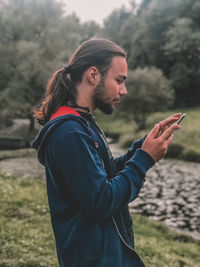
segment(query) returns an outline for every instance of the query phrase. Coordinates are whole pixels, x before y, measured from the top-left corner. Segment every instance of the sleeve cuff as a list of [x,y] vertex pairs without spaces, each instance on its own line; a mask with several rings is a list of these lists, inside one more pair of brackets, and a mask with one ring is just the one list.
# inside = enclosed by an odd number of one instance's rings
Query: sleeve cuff
[[141,148],[141,147],[145,140],[147,136],[146,134],[143,138],[138,140],[134,141],[131,147],[131,150],[135,150],[136,149]]
[[135,153],[127,163],[129,162],[130,164],[131,162],[135,165],[142,171],[143,175],[145,175],[148,170],[155,164],[155,162],[151,156],[146,152],[143,150],[139,148],[140,149],[137,149]]

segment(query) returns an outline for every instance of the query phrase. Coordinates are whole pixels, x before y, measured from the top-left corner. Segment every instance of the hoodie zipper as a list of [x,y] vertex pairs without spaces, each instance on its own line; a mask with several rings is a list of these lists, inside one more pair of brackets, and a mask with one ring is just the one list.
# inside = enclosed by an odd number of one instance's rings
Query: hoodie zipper
[[145,267],[145,264],[144,263],[136,251],[136,250],[129,246],[123,238],[119,230],[116,222],[113,216],[112,215],[112,220],[119,236],[122,241],[125,245],[127,247],[139,258],[141,262],[144,266]]
[[[111,217],[115,227],[120,238],[125,245],[127,247],[139,258],[144,267],[145,267],[145,264],[144,263],[138,254],[135,249],[134,249],[130,246],[129,246],[122,236],[119,230],[116,222],[113,216]],[[94,115],[92,118],[100,132],[101,132],[101,136],[103,141],[106,146],[107,150],[108,148],[109,158],[111,153],[111,152],[106,139],[105,135],[96,122]]]

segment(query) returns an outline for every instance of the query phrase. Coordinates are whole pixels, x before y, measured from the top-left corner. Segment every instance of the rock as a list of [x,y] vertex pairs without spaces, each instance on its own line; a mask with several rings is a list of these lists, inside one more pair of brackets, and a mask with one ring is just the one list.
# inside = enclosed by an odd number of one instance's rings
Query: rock
[[147,174],[145,183],[137,199],[130,204],[130,209],[137,213],[141,213],[151,217],[151,218],[165,222],[169,226],[179,229],[197,233],[196,235],[200,236],[200,207],[199,203],[200,189],[200,163],[195,163],[185,162],[174,160],[162,160],[153,167]]

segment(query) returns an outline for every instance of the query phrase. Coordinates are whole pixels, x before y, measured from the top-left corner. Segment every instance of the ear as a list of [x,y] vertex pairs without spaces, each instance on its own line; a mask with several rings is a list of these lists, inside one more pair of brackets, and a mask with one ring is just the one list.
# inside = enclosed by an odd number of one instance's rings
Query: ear
[[97,85],[100,79],[100,73],[98,69],[94,66],[92,67],[90,67],[87,71],[87,79],[90,84],[95,86],[96,85]]

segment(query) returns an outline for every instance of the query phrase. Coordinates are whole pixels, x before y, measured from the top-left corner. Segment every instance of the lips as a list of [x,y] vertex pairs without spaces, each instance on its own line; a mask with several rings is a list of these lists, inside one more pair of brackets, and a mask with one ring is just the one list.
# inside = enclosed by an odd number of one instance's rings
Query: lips
[[121,102],[118,100],[117,102],[116,100],[112,102],[114,106],[115,105],[117,105]]
[[120,103],[120,99],[117,98],[113,100],[114,105],[115,104],[119,104]]

